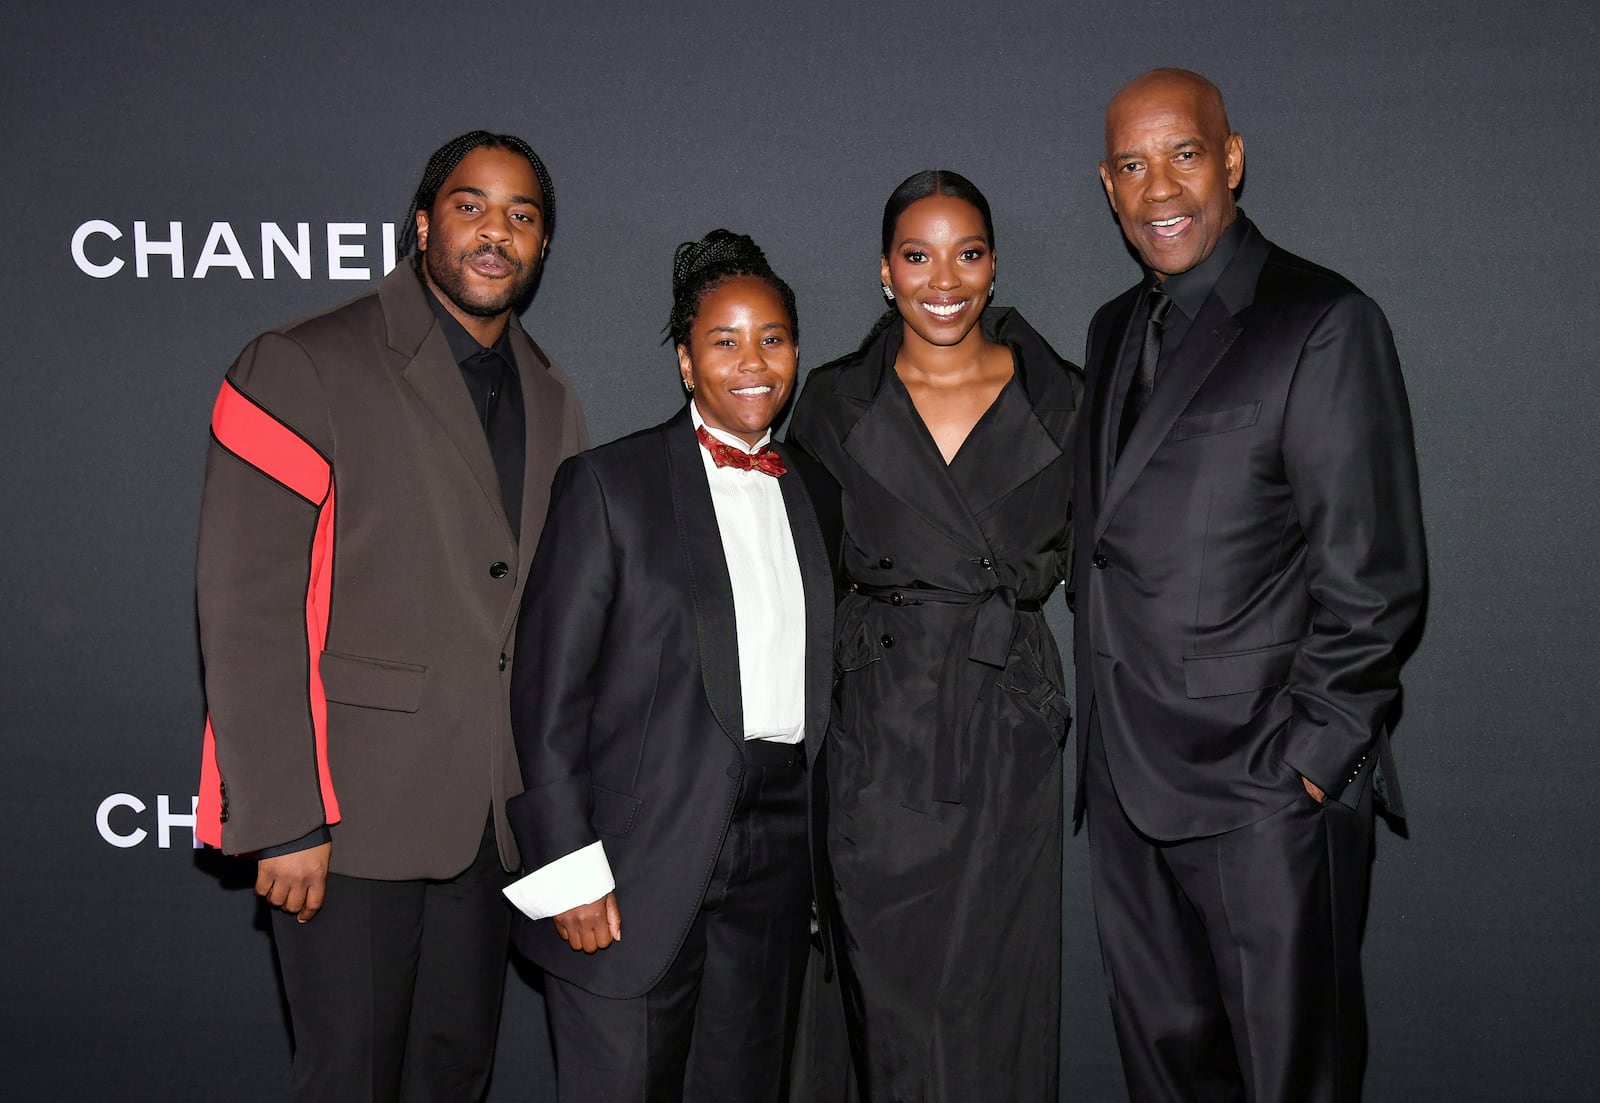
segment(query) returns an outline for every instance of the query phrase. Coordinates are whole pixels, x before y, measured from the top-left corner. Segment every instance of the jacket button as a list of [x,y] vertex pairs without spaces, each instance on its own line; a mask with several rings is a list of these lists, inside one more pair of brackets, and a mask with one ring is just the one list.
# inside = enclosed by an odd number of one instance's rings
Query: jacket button
[[489,568],[489,573],[492,579],[504,579],[509,573],[509,567],[505,562],[499,561],[495,561]]
[[984,557],[979,559],[979,565],[986,570],[993,570],[993,563],[991,559],[987,557]]
[[896,591],[891,594],[889,600],[891,605],[898,606],[904,605],[905,599],[902,593]]
[[508,664],[508,658],[503,652],[499,658],[499,670],[503,672],[506,668]]
[[893,558],[889,556],[884,556],[880,558],[878,565],[881,569],[888,570],[893,568],[894,564]]
[[735,764],[727,766],[725,772],[727,777],[731,779],[737,779],[742,776],[743,770],[740,765]]
[[895,644],[895,637],[891,634],[884,634],[879,641],[884,648],[892,648]]
[[1109,565],[1109,560],[1107,556],[1102,553],[1097,553],[1092,556],[1091,563],[1095,569],[1106,569]]

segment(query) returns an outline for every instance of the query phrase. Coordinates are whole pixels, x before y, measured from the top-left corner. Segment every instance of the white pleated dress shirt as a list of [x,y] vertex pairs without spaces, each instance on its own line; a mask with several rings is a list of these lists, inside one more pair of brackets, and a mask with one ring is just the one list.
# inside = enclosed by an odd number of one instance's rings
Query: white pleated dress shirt
[[[804,593],[794,543],[778,478],[759,472],[717,467],[707,448],[698,447],[707,476],[733,593],[745,738],[795,744],[804,739],[805,629]],[[525,875],[504,890],[508,898],[531,919],[546,918],[599,899],[616,887],[602,843],[598,840]],[[725,431],[706,426],[708,432],[730,446],[752,454],[770,442],[769,432],[754,447]],[[691,401],[691,420],[697,430],[706,424]]]

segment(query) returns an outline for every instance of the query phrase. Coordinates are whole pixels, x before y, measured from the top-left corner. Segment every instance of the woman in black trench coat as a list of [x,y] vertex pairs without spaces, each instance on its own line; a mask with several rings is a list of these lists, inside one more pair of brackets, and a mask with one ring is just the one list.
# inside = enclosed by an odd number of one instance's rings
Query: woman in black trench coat
[[986,309],[995,273],[992,220],[983,194],[957,173],[929,171],[909,178],[891,196],[884,212],[882,283],[895,311],[859,351],[812,371],[797,405],[787,439],[820,460],[842,486],[846,534],[842,565],[852,584],[839,609],[835,659],[840,676],[827,772],[835,932],[853,1062],[862,1096],[870,1103],[1055,1100],[1058,1071],[1062,756],[1068,716],[1059,651],[1040,609],[1070,565],[1071,442],[1082,392],[1081,377],[1013,309]]

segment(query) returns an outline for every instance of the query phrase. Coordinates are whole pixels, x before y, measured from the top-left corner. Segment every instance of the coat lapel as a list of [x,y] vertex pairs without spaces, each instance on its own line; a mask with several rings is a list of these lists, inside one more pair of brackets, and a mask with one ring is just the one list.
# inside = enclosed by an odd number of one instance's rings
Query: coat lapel
[[793,468],[794,461],[783,445],[775,444],[774,449],[791,465],[791,470],[779,479],[804,591],[806,633],[805,646],[805,743],[808,762],[815,760],[827,728],[831,703],[832,659],[832,631],[835,594],[832,567],[813,504],[802,477]]
[[524,567],[531,561],[548,507],[551,476],[559,464],[564,436],[561,423],[566,408],[562,388],[549,374],[549,361],[513,316],[512,345],[523,396],[526,431],[526,452],[519,546],[523,551],[519,557]]
[[[504,511],[498,479],[488,442],[457,364],[424,296],[424,292],[411,265],[402,263],[382,283],[379,293],[386,321],[389,347],[409,359],[403,373],[405,380],[443,430],[474,477],[509,538],[514,538]],[[525,406],[532,409],[531,394]]]
[[[1129,436],[1120,458],[1110,473],[1104,500],[1096,516],[1093,542],[1098,542],[1129,490],[1189,404],[1223,358],[1243,328],[1237,316],[1249,307],[1268,250],[1264,239],[1253,229],[1211,292],[1164,373]],[[1108,436],[1112,433],[1109,422],[1103,426]]]
[[695,609],[703,683],[711,711],[729,738],[742,745],[744,733],[735,610],[726,559],[709,487],[687,406],[662,427],[668,476],[676,524],[689,575],[688,582]]
[[1108,313],[1107,322],[1096,334],[1099,347],[1088,351],[1089,364],[1096,365],[1090,398],[1090,441],[1091,487],[1096,515],[1101,509],[1114,462],[1116,432],[1128,383],[1123,367],[1124,353],[1129,339],[1134,305],[1139,301],[1139,289],[1135,287],[1124,295],[1115,309]]
[[[983,320],[986,335],[1013,348],[1016,378],[1004,388],[973,429],[949,468],[968,511],[980,517],[994,504],[1060,459],[1065,435],[1058,441],[1044,423],[1071,425],[1070,421],[1052,415],[1077,410],[1078,395],[1065,364],[1011,308],[987,310]],[[981,436],[997,441],[997,446],[985,447],[973,438]]]
[[891,367],[899,346],[897,330],[891,329],[874,349],[875,363],[870,359],[865,367],[876,368],[876,380],[862,379],[861,383],[872,382],[870,404],[844,437],[842,447],[868,474],[913,512],[976,557],[991,554],[986,539],[908,394]]

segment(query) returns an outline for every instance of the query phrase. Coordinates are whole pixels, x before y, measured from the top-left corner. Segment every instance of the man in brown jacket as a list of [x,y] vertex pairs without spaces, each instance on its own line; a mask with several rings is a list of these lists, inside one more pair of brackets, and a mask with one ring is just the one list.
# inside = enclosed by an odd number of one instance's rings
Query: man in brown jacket
[[257,892],[268,900],[294,1035],[295,1100],[476,1099],[483,1094],[492,1060],[510,917],[499,891],[521,862],[503,808],[522,789],[507,717],[510,654],[522,589],[559,461],[588,446],[583,418],[570,383],[523,330],[515,313],[535,285],[553,226],[554,191],[540,158],[520,138],[477,131],[448,142],[429,160],[400,252],[416,250],[369,295],[253,340],[228,372],[215,407],[201,519],[197,588],[208,713],[199,820],[202,839],[228,852],[258,857]]

